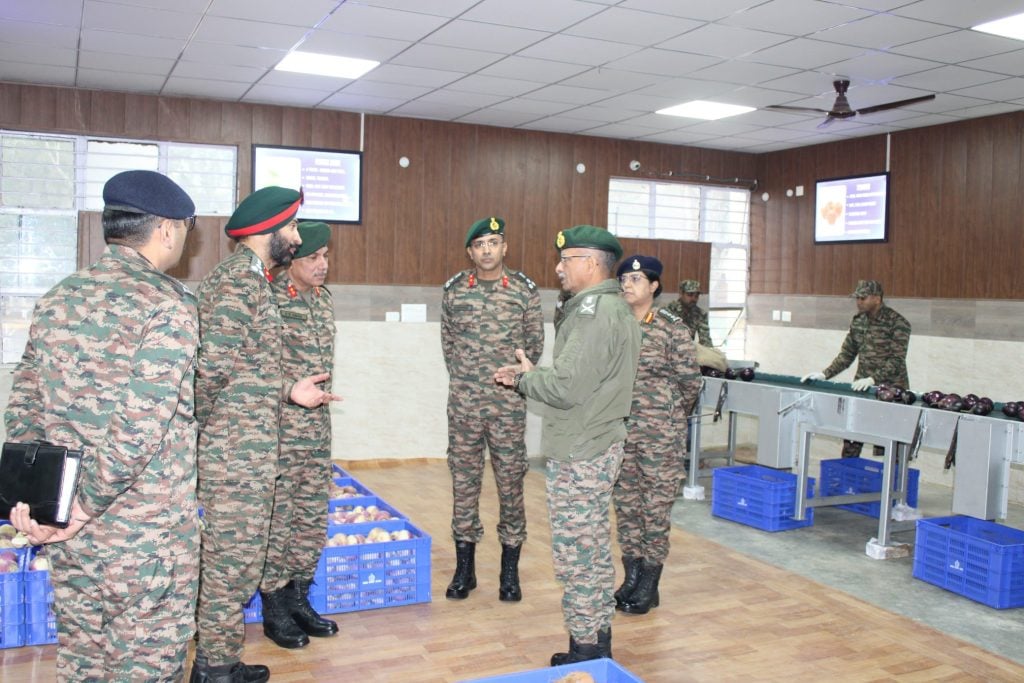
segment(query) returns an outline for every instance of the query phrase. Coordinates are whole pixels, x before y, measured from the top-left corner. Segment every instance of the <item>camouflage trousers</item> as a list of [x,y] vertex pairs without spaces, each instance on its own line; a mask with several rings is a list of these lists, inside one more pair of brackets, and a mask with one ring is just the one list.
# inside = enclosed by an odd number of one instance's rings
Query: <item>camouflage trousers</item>
[[272,592],[283,587],[294,578],[313,578],[325,541],[328,493],[332,470],[329,450],[294,450],[282,448],[279,461],[280,475],[276,481],[273,508],[266,559],[260,589],[265,592]]
[[621,471],[614,488],[613,498],[616,512],[618,541],[624,556],[642,558],[651,563],[663,564],[669,553],[669,538],[671,527],[671,512],[681,484],[685,477],[685,454],[675,443],[635,442],[627,437]]
[[547,463],[547,499],[552,538],[552,553],[555,577],[563,586],[562,610],[564,622],[569,633],[578,643],[596,644],[598,631],[610,627],[615,608],[615,575],[611,551],[611,527],[609,515],[613,486],[618,477],[624,456],[623,443],[619,441],[591,460],[566,462],[549,459]]
[[105,559],[83,556],[69,551],[64,544],[50,545],[52,563],[51,578],[54,588],[54,606],[58,628],[56,680],[78,683],[93,682],[134,683],[138,681],[183,681],[188,645],[195,631],[195,609],[199,567],[195,554],[183,553],[179,556],[157,556],[135,552],[130,545],[120,548],[116,557]]
[[198,490],[199,503],[204,507],[204,527],[202,535],[201,568],[197,615],[198,641],[197,652],[207,657],[210,665],[215,666],[240,661],[244,647],[243,605],[251,598],[259,585],[265,562],[273,499],[273,489],[262,483],[239,480],[200,480]]
[[448,417],[449,444],[447,461],[452,477],[453,496],[452,533],[455,541],[480,542],[485,532],[479,514],[479,504],[485,463],[484,452],[485,444],[489,452],[499,500],[499,520],[496,533],[502,545],[520,546],[526,539],[526,519],[523,492],[523,480],[529,468],[525,445],[525,410],[513,411],[509,414],[474,414],[453,410],[449,406]]

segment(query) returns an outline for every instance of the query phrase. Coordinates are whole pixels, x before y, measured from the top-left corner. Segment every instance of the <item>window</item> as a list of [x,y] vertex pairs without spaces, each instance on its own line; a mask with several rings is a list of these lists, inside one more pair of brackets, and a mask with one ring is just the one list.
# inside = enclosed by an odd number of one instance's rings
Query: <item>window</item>
[[[707,302],[712,337],[732,359],[745,356],[745,310],[749,273],[749,222],[750,192],[745,189],[643,179],[611,178],[609,185],[608,229],[619,237],[700,241],[712,243],[710,283],[701,283],[708,288]],[[666,283],[666,295],[671,296],[677,283]]]
[[167,174],[186,190],[196,203],[197,213],[207,215],[230,215],[236,202],[237,148],[226,146],[124,140],[0,131],[0,363],[16,363],[22,354],[34,305],[39,296],[76,269],[78,249],[78,211],[102,211],[102,187],[108,179],[120,171],[134,169],[157,170]]

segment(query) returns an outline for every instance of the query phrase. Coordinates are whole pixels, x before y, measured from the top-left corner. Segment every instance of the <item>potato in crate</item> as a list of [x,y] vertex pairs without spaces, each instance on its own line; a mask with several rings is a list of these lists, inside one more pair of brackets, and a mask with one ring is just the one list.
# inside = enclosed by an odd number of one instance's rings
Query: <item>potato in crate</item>
[[[805,520],[794,520],[797,476],[789,472],[776,470],[756,465],[724,467],[713,470],[712,493],[712,515],[771,532],[811,526],[813,522],[813,508],[806,508]],[[807,498],[813,498],[814,478],[808,478]]]
[[[583,680],[591,680],[595,683],[642,683],[642,679],[634,675],[612,659],[604,658],[521,672],[468,680],[462,683],[556,683],[562,681],[574,683]],[[576,673],[587,674],[589,678],[571,676]]]
[[359,496],[348,498],[328,500],[328,525],[335,525],[374,522],[392,519],[406,519],[405,515],[376,496]]
[[336,613],[395,606],[430,601],[430,565],[431,537],[406,520],[396,519],[370,523],[328,526],[328,542],[323,551],[316,575],[317,586],[323,580],[325,608],[324,613]]
[[[822,496],[831,496],[862,493],[880,492],[882,484],[883,462],[861,458],[840,458],[821,461],[820,491]],[[836,507],[876,518],[880,515],[881,504],[877,501],[843,504]],[[920,470],[911,468],[908,473],[906,504],[911,507],[917,508]],[[896,486],[898,482],[898,467],[892,484]]]
[[949,516],[918,520],[914,553],[913,570],[914,577],[997,609],[1024,607],[1024,531],[999,524],[966,516]]
[[365,496],[374,496],[375,494],[359,482],[354,478],[347,476],[341,477],[337,476],[333,478],[329,488],[329,499],[340,499]]

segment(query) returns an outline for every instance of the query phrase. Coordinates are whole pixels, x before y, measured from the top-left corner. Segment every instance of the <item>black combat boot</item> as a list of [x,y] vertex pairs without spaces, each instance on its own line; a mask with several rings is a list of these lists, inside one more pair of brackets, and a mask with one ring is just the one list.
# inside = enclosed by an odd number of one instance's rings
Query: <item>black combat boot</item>
[[662,564],[649,563],[644,559],[640,580],[637,587],[626,602],[621,606],[621,611],[630,614],[647,614],[650,609],[659,605],[659,599],[658,586],[663,567]]
[[518,566],[521,546],[511,546],[503,545],[502,550],[499,595],[499,601],[520,601],[522,597],[519,579]]
[[602,658],[612,658],[611,645],[611,627],[598,631],[598,642],[594,644],[585,644],[579,643],[570,635],[570,642],[569,653],[557,653],[552,656],[550,662],[551,666],[556,666]]
[[460,600],[466,598],[471,590],[475,589],[477,585],[475,574],[475,543],[466,541],[458,541],[456,545],[456,569],[453,578],[446,591],[446,598]]
[[301,648],[309,644],[309,639],[305,632],[300,628],[291,615],[292,591],[286,588],[282,588],[270,593],[260,591],[263,614],[263,630],[265,635],[282,648],[291,649]]
[[313,580],[309,578],[296,578],[284,587],[291,593],[290,613],[294,621],[300,629],[310,636],[317,637],[328,637],[337,634],[338,627],[336,622],[323,618],[313,609],[308,599],[308,592]]
[[247,665],[241,662],[235,662],[231,664],[215,666],[210,666],[205,656],[197,653],[189,679],[189,683],[264,683],[270,679],[270,673],[268,667],[260,665]]
[[624,570],[624,579],[622,584],[614,595],[617,609],[622,609],[622,605],[627,601],[637,587],[640,577],[643,559],[625,555],[621,558]]

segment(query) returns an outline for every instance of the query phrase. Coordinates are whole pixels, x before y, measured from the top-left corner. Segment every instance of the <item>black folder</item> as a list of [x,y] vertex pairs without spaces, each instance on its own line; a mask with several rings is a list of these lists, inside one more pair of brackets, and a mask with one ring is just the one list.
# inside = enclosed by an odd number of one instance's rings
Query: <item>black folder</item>
[[68,526],[81,469],[82,451],[70,449],[47,442],[36,441],[27,443],[5,442],[0,455],[0,518],[9,519],[11,509],[18,502],[29,504],[31,517],[41,524],[64,528]]

